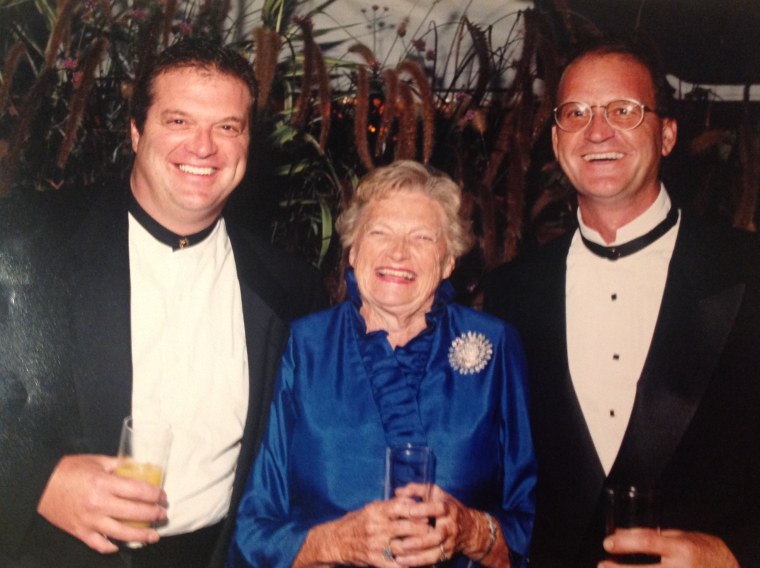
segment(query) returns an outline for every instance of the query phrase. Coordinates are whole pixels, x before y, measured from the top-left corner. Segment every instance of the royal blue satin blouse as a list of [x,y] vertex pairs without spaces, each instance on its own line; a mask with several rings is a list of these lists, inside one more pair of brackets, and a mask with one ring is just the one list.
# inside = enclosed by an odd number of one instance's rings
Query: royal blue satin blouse
[[[492,316],[451,303],[453,291],[447,282],[442,283],[427,318],[427,328],[403,346],[392,349],[384,331],[367,333],[359,309],[361,302],[352,272],[347,275],[349,298],[345,303],[294,322],[275,390],[268,427],[238,511],[228,567],[290,567],[311,528],[383,498],[385,448],[390,445],[427,444],[436,456],[435,483],[468,506],[491,513],[500,523],[515,565],[521,565],[528,551],[535,507],[536,465],[529,426],[524,357],[519,337],[511,327]],[[465,568],[469,560],[457,555],[444,565]]]

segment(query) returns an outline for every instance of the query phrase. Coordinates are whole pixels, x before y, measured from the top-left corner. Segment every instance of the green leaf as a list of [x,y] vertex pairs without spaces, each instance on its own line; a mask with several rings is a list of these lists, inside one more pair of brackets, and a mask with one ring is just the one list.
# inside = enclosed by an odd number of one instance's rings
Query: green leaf
[[321,210],[321,222],[322,236],[318,262],[316,266],[321,266],[327,254],[332,237],[333,232],[332,215],[331,209],[324,199],[320,198],[319,202]]

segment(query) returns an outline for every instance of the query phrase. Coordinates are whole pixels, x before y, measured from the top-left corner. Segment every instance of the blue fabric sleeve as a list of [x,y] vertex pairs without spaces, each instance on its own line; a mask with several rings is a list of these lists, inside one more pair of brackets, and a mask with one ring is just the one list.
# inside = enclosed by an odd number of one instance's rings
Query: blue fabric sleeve
[[249,479],[238,511],[236,525],[227,563],[228,568],[288,567],[292,565],[311,527],[294,522],[289,512],[290,506],[288,464],[289,434],[293,422],[296,418],[296,408],[292,400],[292,387],[294,376],[293,338],[291,338],[284,353],[272,403],[267,431]]
[[537,469],[533,445],[528,412],[529,407],[525,358],[520,338],[512,328],[507,327],[506,339],[500,359],[503,366],[502,374],[504,378],[501,405],[501,440],[503,456],[502,511],[490,511],[499,519],[504,537],[510,550],[513,568],[519,568],[525,565],[530,543],[535,512],[535,492]]

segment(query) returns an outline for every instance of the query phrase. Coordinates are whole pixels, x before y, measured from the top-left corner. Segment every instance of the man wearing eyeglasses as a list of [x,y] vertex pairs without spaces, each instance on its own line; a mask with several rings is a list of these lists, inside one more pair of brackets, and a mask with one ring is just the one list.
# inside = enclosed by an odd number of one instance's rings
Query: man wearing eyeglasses
[[[754,235],[709,225],[676,208],[659,176],[660,161],[673,150],[678,133],[664,74],[646,50],[633,43],[606,43],[579,54],[567,67],[559,85],[552,138],[556,158],[578,194],[578,230],[495,272],[486,285],[485,308],[517,326],[525,343],[531,386],[533,434],[539,463],[538,500],[531,558],[531,567],[616,567],[609,555],[651,555],[648,564],[696,568],[760,566],[760,257]],[[603,488],[612,485],[651,487],[659,493],[660,529],[621,529],[605,539]]]

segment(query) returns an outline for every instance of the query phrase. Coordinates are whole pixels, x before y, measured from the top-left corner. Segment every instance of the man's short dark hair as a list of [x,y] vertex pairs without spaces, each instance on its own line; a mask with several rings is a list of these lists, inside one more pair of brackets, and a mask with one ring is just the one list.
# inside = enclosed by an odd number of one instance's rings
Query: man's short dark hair
[[658,51],[652,42],[644,36],[636,35],[623,38],[614,38],[610,37],[596,38],[589,43],[584,44],[580,49],[571,56],[566,68],[576,61],[590,55],[620,55],[629,57],[637,61],[648,70],[655,90],[655,102],[657,113],[663,118],[673,118],[674,109],[673,88],[667,81],[665,68]]
[[135,123],[138,132],[142,132],[149,108],[153,101],[153,91],[155,80],[160,74],[174,69],[189,68],[213,71],[239,78],[248,86],[253,101],[256,96],[256,84],[251,64],[241,55],[230,48],[209,39],[196,37],[184,39],[170,46],[154,57],[136,78],[131,99],[130,114]]

